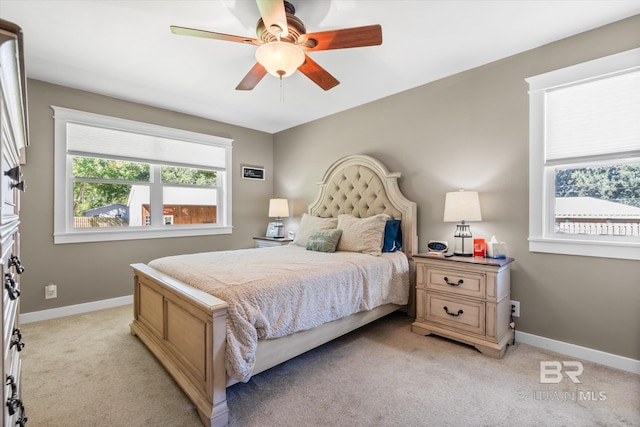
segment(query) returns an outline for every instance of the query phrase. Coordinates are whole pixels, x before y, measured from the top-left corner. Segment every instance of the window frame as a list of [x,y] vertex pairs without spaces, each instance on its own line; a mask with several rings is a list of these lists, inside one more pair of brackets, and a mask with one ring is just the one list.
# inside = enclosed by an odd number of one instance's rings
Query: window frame
[[[232,234],[232,146],[233,140],[226,138],[108,116],[80,111],[57,106],[50,106],[54,112],[54,244],[146,239],[228,234]],[[153,209],[151,226],[133,226],[113,228],[98,228],[78,229],[73,227],[73,181],[71,156],[67,152],[67,122],[77,123],[128,132],[195,143],[206,144],[224,148],[225,152],[225,168],[218,175],[216,189],[218,193],[218,222],[214,224],[184,224],[165,226],[162,220],[162,209],[155,215]],[[159,189],[161,198],[163,185],[160,179]],[[183,165],[190,167],[202,169],[198,166]],[[151,195],[152,208],[155,196]],[[151,183],[142,183],[152,188]],[[161,220],[153,221],[156,215]],[[138,161],[143,159],[124,159]]]
[[640,238],[563,234],[554,232],[555,214],[555,185],[554,166],[561,167],[585,164],[587,160],[605,163],[615,159],[622,163],[634,158],[640,158],[640,150],[621,154],[596,156],[589,159],[575,158],[560,162],[551,162],[545,165],[545,96],[547,91],[554,88],[609,75],[640,69],[640,48],[630,50],[524,79],[529,85],[530,112],[529,149],[529,251],[537,252],[635,260],[640,260]]

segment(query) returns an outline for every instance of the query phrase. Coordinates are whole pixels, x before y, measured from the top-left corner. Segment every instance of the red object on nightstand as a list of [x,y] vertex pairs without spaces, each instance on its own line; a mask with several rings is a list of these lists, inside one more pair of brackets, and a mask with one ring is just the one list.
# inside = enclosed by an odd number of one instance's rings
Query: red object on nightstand
[[473,253],[475,257],[485,257],[486,245],[486,243],[484,239],[474,239],[474,249]]

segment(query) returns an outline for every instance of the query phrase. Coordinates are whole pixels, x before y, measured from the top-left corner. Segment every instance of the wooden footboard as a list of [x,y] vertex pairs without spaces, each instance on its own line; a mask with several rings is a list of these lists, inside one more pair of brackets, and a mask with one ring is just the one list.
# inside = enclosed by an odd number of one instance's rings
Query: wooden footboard
[[[186,285],[144,264],[131,264],[134,271],[134,321],[130,324],[132,334],[138,336],[165,368],[196,406],[205,426],[225,426],[229,417],[226,399],[226,387],[237,382],[227,377],[225,366],[226,319],[227,303],[215,297]],[[279,338],[259,341],[256,351],[256,364],[251,374],[256,374],[279,364],[386,315],[403,307],[393,304],[387,304],[368,311],[362,312],[324,324],[314,329]]]
[[227,303],[206,293],[187,286],[143,264],[133,264],[134,274],[134,320],[130,326],[132,334],[137,336],[157,358],[195,405],[204,424],[210,426],[225,426],[228,422],[228,410],[226,400],[225,344],[226,334],[225,320],[227,309]]
[[[131,325],[131,334],[137,335],[162,364],[197,407],[203,423],[208,426],[222,426],[227,424],[229,417],[226,399],[226,386],[234,384],[236,380],[226,377],[225,355],[227,302],[193,288],[144,264],[132,264],[135,273],[134,284],[134,320]],[[309,208],[308,214],[323,217],[336,217],[341,214],[351,214],[357,217],[366,217],[383,213],[401,221],[403,240],[402,250],[408,257],[412,286],[415,268],[412,256],[418,249],[416,204],[408,200],[400,191],[398,184],[399,173],[390,173],[384,165],[374,158],[364,155],[352,155],[338,160],[325,172],[317,199]],[[275,339],[259,340],[255,355],[256,361],[252,374],[261,372],[399,309],[397,305],[387,304],[366,312],[362,312],[324,324],[316,328]],[[410,297],[410,315],[413,310],[413,297]],[[354,189],[362,192],[356,195]]]

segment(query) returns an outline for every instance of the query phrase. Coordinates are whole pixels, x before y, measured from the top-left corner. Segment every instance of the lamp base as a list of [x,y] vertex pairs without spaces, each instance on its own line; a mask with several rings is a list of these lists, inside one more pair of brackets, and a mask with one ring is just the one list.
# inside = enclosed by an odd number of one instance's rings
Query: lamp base
[[471,253],[462,253],[454,252],[453,255],[456,256],[467,257],[471,257],[474,255]]
[[276,232],[274,238],[279,239],[283,239],[284,237],[284,227],[283,222],[281,217],[277,217],[275,223]]
[[469,225],[464,223],[464,220],[462,223],[457,225],[456,231],[454,235],[454,255],[456,256],[473,257],[473,252],[472,235],[470,231]]

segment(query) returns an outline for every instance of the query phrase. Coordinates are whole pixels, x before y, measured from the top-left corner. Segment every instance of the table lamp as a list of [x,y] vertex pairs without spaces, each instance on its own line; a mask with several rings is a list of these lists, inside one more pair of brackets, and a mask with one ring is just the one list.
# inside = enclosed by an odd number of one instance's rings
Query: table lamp
[[275,222],[276,232],[274,238],[284,238],[284,229],[283,224],[282,217],[289,217],[289,208],[287,199],[270,199],[269,210],[269,217],[273,217],[276,218]]

